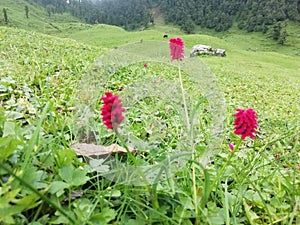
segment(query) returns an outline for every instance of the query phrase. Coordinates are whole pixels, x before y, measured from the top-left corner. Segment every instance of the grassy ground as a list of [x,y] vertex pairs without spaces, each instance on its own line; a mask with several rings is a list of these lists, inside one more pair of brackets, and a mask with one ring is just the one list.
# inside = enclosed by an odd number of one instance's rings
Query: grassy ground
[[[242,88],[247,94],[240,96],[244,99],[239,106],[256,106],[257,99],[257,95],[264,97],[260,101],[265,101],[269,104],[258,104],[258,107],[263,107],[259,110],[264,113],[267,117],[274,116],[273,108],[279,108],[283,102],[289,102],[294,109],[290,112],[297,112],[299,104],[292,104],[297,101],[291,97],[292,91],[296,93],[299,87],[299,57],[294,50],[297,49],[297,45],[293,45],[281,46],[269,40],[268,45],[265,47],[266,37],[258,34],[251,34],[234,31],[230,31],[220,38],[207,35],[184,35],[177,29],[160,26],[140,32],[127,32],[119,28],[103,25],[97,25],[91,29],[74,33],[69,37],[97,46],[103,46],[111,48],[128,43],[138,42],[141,40],[156,40],[167,41],[162,38],[163,33],[167,33],[172,37],[181,36],[185,41],[187,55],[192,46],[200,43],[212,46],[214,48],[222,48],[227,50],[227,56],[222,58],[218,57],[209,57],[205,56],[200,59],[206,63],[217,76],[219,80],[219,85],[223,88],[224,92],[234,94],[237,99],[240,92],[232,92],[232,86],[229,80],[235,79],[239,80],[241,87],[246,85],[250,88]],[[269,95],[260,94],[259,91],[270,93]],[[291,37],[291,44],[298,37]],[[297,31],[296,26],[292,30]],[[265,79],[268,82],[260,82]],[[281,112],[275,114],[280,116]],[[275,89],[275,92],[269,89]]]
[[[20,29],[0,27],[0,224],[208,224],[299,224],[300,220],[300,156],[300,130],[299,111],[300,71],[297,36],[299,30],[295,24],[290,25],[292,35],[286,46],[279,46],[257,34],[247,34],[232,30],[219,36],[206,34],[184,35],[177,28],[160,25],[141,32],[126,32],[119,28],[104,25],[88,26],[70,22],[60,24],[63,39]],[[218,85],[226,100],[226,112],[220,147],[205,170],[197,160],[209,147],[211,132],[209,127],[215,111],[210,108],[210,101],[200,102],[193,125],[194,135],[186,132],[184,112],[182,116],[180,84],[176,67],[168,63],[155,63],[139,57],[156,48],[160,49],[168,41],[161,38],[166,32],[171,37],[182,37],[186,45],[186,53],[194,45],[200,43],[227,50],[227,57],[202,56],[201,61],[186,59],[191,73],[207,65],[217,78]],[[71,144],[83,140],[101,145],[116,143],[135,147],[138,152],[133,155],[114,155],[113,168],[121,167],[119,181],[108,175],[107,166],[102,159],[91,159],[87,162],[76,156]],[[144,52],[137,52],[136,61],[122,68],[99,66],[99,57],[112,48],[129,43],[139,43],[141,39],[163,41]],[[107,89],[121,95],[126,109],[125,120],[120,129],[121,137],[103,127],[100,115],[101,97]],[[240,137],[233,134],[233,116],[235,108],[254,108],[258,115],[259,128],[256,140],[247,139],[240,143]],[[183,84],[186,91],[188,105],[197,103],[203,96],[200,90],[207,81],[202,83],[183,72]],[[182,149],[190,152],[196,148],[196,154],[181,158]],[[228,147],[229,142],[238,147],[232,152]],[[209,70],[202,69],[206,76],[213,77]],[[164,168],[164,174],[157,173],[157,168]],[[124,178],[124,171],[132,176]],[[135,177],[136,171],[144,178]]]
[[[35,4],[30,4],[23,0],[4,0],[0,2],[1,14],[0,21],[0,25],[5,25],[7,26],[20,28],[28,30],[36,31],[47,34],[55,34],[55,35],[72,30],[76,29],[77,30],[86,29],[87,25],[79,23],[79,20],[73,17],[69,14],[53,14],[49,15],[45,9]],[[7,12],[8,20],[8,24],[5,24],[2,14],[3,7]],[[25,10],[25,6],[28,6],[29,12],[28,18],[26,18]]]

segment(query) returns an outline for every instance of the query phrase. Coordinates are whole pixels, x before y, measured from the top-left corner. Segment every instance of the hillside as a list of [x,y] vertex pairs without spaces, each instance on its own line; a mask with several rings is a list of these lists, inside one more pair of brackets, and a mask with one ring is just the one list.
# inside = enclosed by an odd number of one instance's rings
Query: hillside
[[[78,29],[83,29],[86,25],[80,24],[78,19],[72,16],[68,13],[54,13],[56,14],[50,13],[51,16],[44,7],[34,4],[29,3],[24,0],[2,0],[0,3],[1,14],[0,19],[0,25],[5,26],[21,28],[26,30],[30,30],[37,31],[48,34],[57,34],[75,27]],[[3,13],[3,9],[6,9],[8,20],[7,25],[4,20]],[[28,19],[26,16],[25,6],[29,7],[28,8]]]
[[[129,32],[119,27],[100,24],[91,26],[72,21],[72,17],[67,14],[60,15],[56,14],[48,18],[60,29],[58,30],[47,23],[43,24],[40,20],[46,13],[44,9],[36,5],[28,5],[30,14],[27,22],[23,8],[27,3],[21,0],[15,1],[5,0],[7,1],[0,3],[10,11],[14,12],[9,25],[32,30],[36,29],[41,32],[51,33],[66,38],[76,39],[78,42],[105,49],[117,48],[119,46],[145,40],[155,40],[167,42],[162,36],[167,33],[171,37],[181,36],[185,41],[185,54],[188,56],[192,47],[197,44],[203,44],[212,46],[215,48],[221,48],[227,50],[227,57],[222,58],[216,57],[201,57],[202,61],[206,63],[218,77],[221,85],[225,82],[224,91],[229,94],[238,94],[238,92],[232,93],[228,89],[227,83],[224,80],[237,76],[243,82],[244,77],[249,80],[253,79],[251,83],[261,86],[258,82],[262,79],[268,80],[268,84],[273,82],[277,89],[285,90],[284,86],[292,86],[287,92],[277,92],[273,95],[266,97],[273,108],[277,108],[278,104],[275,100],[281,99],[286,102],[291,90],[296,92],[298,83],[299,75],[300,35],[300,28],[297,23],[289,22],[289,36],[285,45],[279,45],[274,41],[270,40],[266,40],[264,35],[259,33],[250,33],[242,31],[234,27],[230,29],[226,32],[220,33],[204,29],[197,35],[186,35],[176,26],[156,25],[143,31]],[[256,98],[252,93],[247,94],[249,104],[254,103]],[[269,85],[260,87],[267,90]],[[268,112],[267,108],[262,108],[262,111]],[[277,80],[285,80],[278,83]],[[268,113],[274,117],[272,112]],[[227,73],[228,77],[223,76]],[[43,29],[40,28],[44,25]]]
[[[86,7],[85,2],[81,2],[78,6],[75,0],[72,4],[74,5],[65,5],[61,1],[59,5],[55,1],[50,4],[46,5],[47,1],[43,2],[30,0],[27,1],[23,0],[3,0],[0,4],[1,9],[7,9],[8,21],[8,26],[16,27],[33,30],[49,34],[59,35],[65,37],[69,35],[76,38],[76,33],[84,39],[86,39],[83,34],[88,34],[88,30],[92,28],[91,26],[80,22],[78,16],[75,11],[79,9],[83,17],[85,10],[92,10],[91,15],[95,15],[94,11],[102,7],[93,4],[90,1]],[[217,32],[212,29],[208,29],[201,25],[195,27],[195,32],[198,34],[206,34],[222,38],[226,37],[228,41],[231,37],[233,43],[240,33],[243,33],[243,37],[253,34],[265,39],[263,45],[265,50],[270,45],[269,50],[283,52],[290,54],[300,55],[298,49],[300,49],[300,26],[295,13],[288,14],[294,17],[295,23],[292,20],[284,21],[284,27],[280,28],[280,34],[284,32],[284,45],[290,48],[284,48],[279,44],[276,48],[273,44],[279,40],[273,37],[274,30],[270,29],[263,35],[257,32],[250,32],[239,29],[239,23],[233,21],[231,27],[225,32]],[[148,30],[161,31],[161,33],[159,34],[172,33],[172,29],[168,28],[164,21],[165,13],[159,8],[163,7],[161,1],[147,1],[146,5],[151,8],[150,9],[151,18],[155,20],[153,24],[149,26],[139,27]],[[119,10],[124,7],[130,9],[132,2],[128,1],[124,6],[115,9]],[[180,24],[177,26],[181,31],[174,29],[175,33],[182,33],[182,28]],[[119,1],[115,0],[110,3],[106,1],[102,3],[115,5]],[[5,25],[4,17],[0,18],[0,24]],[[25,6],[28,6],[28,18],[26,18]],[[227,7],[235,8],[234,0],[231,6],[230,3]],[[117,11],[108,17],[111,17],[119,15]],[[113,24],[121,26],[124,28],[124,25],[114,22]],[[256,47],[248,45],[248,49],[255,49]],[[135,14],[136,13],[126,10],[127,13]],[[83,30],[82,35],[77,32]],[[102,22],[98,18],[97,23]],[[76,17],[69,15],[73,13]],[[151,38],[153,35],[149,34]],[[256,2],[254,0],[250,2]],[[216,4],[212,2],[211,4]],[[141,36],[146,36],[142,34]]]
[[[167,1],[155,0],[126,0],[128,1],[116,0],[88,1],[63,1],[55,0],[51,1],[43,0],[26,0],[28,2],[42,6],[50,13],[55,14],[69,13],[80,20],[90,24],[107,24],[119,26],[127,30],[131,30],[144,29],[155,24],[159,24],[163,21],[168,24],[177,25],[186,33],[195,33],[199,27],[214,30],[218,32],[226,31],[235,26],[239,29],[249,32],[260,32],[276,41],[280,44],[284,44],[289,35],[288,30],[289,21],[299,24],[300,20],[300,1],[290,0],[265,0],[267,1],[251,0],[247,1],[233,0],[224,2],[217,0],[205,1],[207,0],[171,0]],[[160,12],[158,16],[157,12]]]
[[[144,40],[158,40],[164,42],[168,42],[161,37],[166,33],[171,37],[181,36],[185,41],[185,54],[188,55],[192,47],[197,44],[204,44],[227,50],[227,57],[222,58],[214,57],[202,57],[202,61],[206,63],[221,80],[225,79],[224,74],[231,74],[231,76],[241,76],[246,75],[247,79],[253,75],[262,76],[266,79],[270,79],[270,83],[276,77],[286,81],[288,87],[290,82],[292,84],[298,84],[292,80],[299,78],[299,64],[298,64],[300,52],[300,27],[295,23],[290,22],[288,27],[290,35],[287,41],[286,45],[282,46],[271,40],[266,40],[264,34],[244,32],[233,27],[226,32],[220,33],[203,29],[201,33],[207,33],[199,35],[186,35],[176,26],[156,25],[148,29],[142,31],[130,32],[126,31],[121,28],[107,25],[96,25],[92,26],[79,23],[70,23],[70,15],[56,15],[49,17],[57,27],[61,28],[59,31],[51,26],[45,26],[46,28],[41,30],[40,18],[46,13],[43,8],[35,5],[29,5],[31,12],[28,20],[24,19],[25,15],[23,9],[25,2],[20,0],[15,4],[11,1],[7,0],[6,4],[9,10],[14,8],[14,19],[10,23],[21,28],[36,29],[42,32],[46,32],[77,40],[79,42],[102,48],[115,48],[121,45],[137,42]],[[275,99],[282,99],[281,95],[269,100],[277,107]],[[262,79],[254,76],[253,84]],[[35,25],[27,27],[31,23]],[[282,95],[288,96],[288,92]],[[25,20],[26,23],[20,23]],[[269,111],[264,108],[263,111]],[[226,85],[223,89],[227,89]],[[269,89],[266,85],[265,89]],[[253,96],[249,92],[249,96]],[[286,75],[289,78],[285,79]],[[250,102],[254,101],[255,97]],[[284,85],[278,83],[277,85]]]
[[[115,74],[105,77],[106,82],[102,82],[102,69],[93,63],[105,51],[91,44],[112,46],[136,41],[139,33],[144,39],[152,32],[152,38],[161,38],[160,33],[151,31],[128,33],[122,29],[99,24],[84,35],[90,37],[90,45],[80,44],[76,41],[53,37],[19,29],[1,27],[0,80],[0,173],[1,179],[0,202],[0,222],[6,224],[28,224],[32,222],[39,224],[142,224],[146,221],[151,223],[180,224],[196,224],[195,218],[205,225],[212,224],[254,224],[274,223],[280,219],[284,223],[296,224],[300,217],[299,212],[293,209],[299,204],[299,104],[300,83],[298,57],[272,52],[247,50],[244,42],[241,47],[226,40],[206,35],[182,35],[173,30],[172,35],[180,35],[189,47],[198,42],[226,48],[229,52],[227,57],[201,57],[216,75],[221,91],[225,94],[227,109],[223,143],[207,169],[197,167],[195,181],[191,179],[193,172],[189,160],[180,168],[176,162],[174,175],[172,166],[167,168],[171,176],[165,177],[157,175],[157,183],[150,183],[153,170],[161,167],[165,171],[165,159],[177,149],[176,145],[184,139],[185,129],[179,129],[182,121],[174,110],[178,107],[169,100],[180,99],[180,92],[172,87],[176,97],[166,95],[163,104],[153,98],[142,98],[126,111],[126,122],[119,128],[127,130],[127,137],[133,138],[127,144],[136,146],[133,161],[120,159],[121,169],[117,174],[118,180],[111,180],[111,172],[105,173],[108,167],[100,160],[91,159],[90,164],[75,155],[72,144],[80,140],[77,131],[82,125],[88,126],[83,134],[87,136],[90,129],[94,136],[93,143],[108,145],[117,141],[113,131],[105,129],[100,120],[100,97],[106,90],[113,90],[123,96],[132,94],[131,100],[135,98],[138,90],[132,93],[132,87],[127,85],[138,80],[147,82],[142,91],[153,84],[171,79],[175,85],[177,70],[167,65],[149,62],[145,68],[141,62],[123,67]],[[253,107],[258,115],[259,131],[255,140],[247,139],[242,143],[240,137],[233,134],[232,127],[234,109]],[[210,121],[207,105],[203,103],[198,112],[203,122],[200,127],[195,126],[197,149],[205,149],[210,137],[207,125]],[[153,168],[145,172],[145,180],[140,187],[130,178],[118,184],[120,173],[133,163],[138,168]],[[190,77],[184,75],[184,85],[193,98],[199,96],[199,83],[190,81]],[[82,109],[91,108],[86,114],[78,113],[78,98],[86,99]],[[194,181],[198,188],[207,192],[208,197],[192,190]],[[230,152],[227,142],[242,146]],[[94,38],[104,30],[106,42]],[[247,37],[254,44],[257,37]],[[195,68],[203,63],[199,60],[197,65],[190,65]],[[195,193],[201,204],[194,200]]]
[[[240,225],[283,224],[298,225],[300,220],[300,102],[300,28],[296,22],[288,21],[289,35],[284,46],[260,33],[240,31],[235,24],[225,32],[217,32],[211,29],[199,28],[198,34],[186,34],[177,26],[168,26],[162,22],[146,29],[129,32],[120,27],[103,24],[89,25],[81,23],[68,14],[55,14],[48,17],[44,8],[18,0],[1,0],[0,5],[8,10],[9,24],[0,26],[0,225],[36,225],[53,224],[80,225],[84,224],[157,225]],[[203,44],[226,50],[226,57],[204,55],[190,58],[189,53],[194,44]],[[185,57],[181,60],[172,60],[168,39],[173,37],[182,38]],[[29,6],[29,19],[25,14],[25,5]],[[210,156],[206,163],[202,164],[206,154]],[[154,7],[160,0],[151,0]],[[107,121],[113,125],[113,129],[109,128]]]

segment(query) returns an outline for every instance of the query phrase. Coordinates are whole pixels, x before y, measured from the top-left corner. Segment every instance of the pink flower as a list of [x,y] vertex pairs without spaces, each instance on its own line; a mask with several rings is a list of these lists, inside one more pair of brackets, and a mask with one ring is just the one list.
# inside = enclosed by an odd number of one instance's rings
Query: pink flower
[[122,114],[125,110],[122,106],[121,100],[120,100],[118,96],[113,94],[110,92],[105,92],[105,97],[104,95],[101,99],[104,103],[101,109],[102,120],[107,129],[112,129],[117,130],[118,127],[122,121],[123,121],[124,117]]
[[148,68],[148,64],[146,62],[143,66],[146,68],[147,66]]
[[171,38],[169,41],[170,52],[171,54],[171,59],[174,60],[178,59],[181,60],[184,58],[184,43],[182,39],[180,38]]
[[253,139],[255,138],[255,133],[256,135],[258,125],[257,121],[256,112],[251,108],[245,110],[241,109],[237,109],[237,113],[233,115],[235,116],[234,126],[234,133],[238,135],[241,135],[243,141],[247,136],[248,136]]
[[231,151],[234,150],[234,145],[232,144],[228,144],[228,148],[229,147]]

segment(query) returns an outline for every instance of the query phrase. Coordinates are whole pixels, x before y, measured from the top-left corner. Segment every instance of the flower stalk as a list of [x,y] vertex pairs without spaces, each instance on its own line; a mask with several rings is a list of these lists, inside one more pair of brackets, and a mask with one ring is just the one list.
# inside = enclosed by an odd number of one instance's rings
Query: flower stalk
[[[194,144],[191,136],[190,138],[190,142],[192,150],[192,171],[193,191],[193,198],[196,217],[196,224],[200,224],[199,218],[198,217],[199,213],[198,208],[198,194],[196,182],[196,176],[195,157]],[[181,61],[184,57],[184,43],[182,39],[180,38],[171,38],[169,42],[170,52],[172,61],[174,60]],[[184,111],[187,126],[187,130],[189,134],[191,134],[192,137],[192,133],[191,126],[187,106],[185,94],[182,77],[180,65],[178,62],[178,70],[180,86],[182,95]]]
[[188,131],[190,131],[190,122],[188,112],[186,100],[184,89],[182,78],[180,66],[179,64],[178,68],[179,78],[181,90],[182,94],[183,104],[185,115],[187,126]]
[[116,95],[110,92],[105,92],[105,97],[104,95],[101,99],[104,103],[101,109],[102,120],[104,125],[108,128],[106,129],[111,129],[115,132],[116,136],[118,139],[122,144],[126,150],[129,157],[132,161],[136,168],[142,180],[145,182],[153,207],[157,209],[159,208],[159,204],[155,194],[155,192],[149,183],[144,173],[140,167],[139,168],[138,163],[136,159],[125,143],[125,142],[120,134],[119,135],[118,128],[119,126],[124,119],[123,113],[125,110],[122,105],[121,99]]

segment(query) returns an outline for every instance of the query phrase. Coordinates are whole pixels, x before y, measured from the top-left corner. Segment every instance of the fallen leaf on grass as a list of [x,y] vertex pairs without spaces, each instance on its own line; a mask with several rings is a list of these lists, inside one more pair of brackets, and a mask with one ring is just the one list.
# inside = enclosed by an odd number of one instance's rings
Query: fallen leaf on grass
[[[75,151],[77,155],[84,156],[98,156],[114,154],[119,153],[127,153],[127,150],[123,147],[122,147],[117,144],[113,144],[109,146],[97,145],[93,144],[81,143],[76,143],[71,146]],[[128,146],[128,150],[132,153],[133,153],[136,151]]]

